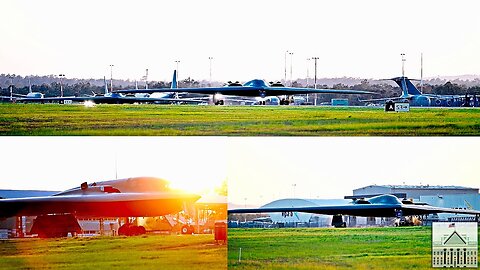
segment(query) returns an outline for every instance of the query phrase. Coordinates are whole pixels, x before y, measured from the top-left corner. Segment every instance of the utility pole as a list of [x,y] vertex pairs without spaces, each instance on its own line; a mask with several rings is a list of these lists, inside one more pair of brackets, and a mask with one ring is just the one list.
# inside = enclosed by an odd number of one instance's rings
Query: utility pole
[[[317,60],[320,58],[318,57],[312,57],[313,60],[314,58],[314,69],[315,67],[314,75],[315,73],[314,78],[314,88],[317,89]],[[314,105],[315,106],[316,106],[317,100],[317,95],[315,92],[314,98],[315,96]]]

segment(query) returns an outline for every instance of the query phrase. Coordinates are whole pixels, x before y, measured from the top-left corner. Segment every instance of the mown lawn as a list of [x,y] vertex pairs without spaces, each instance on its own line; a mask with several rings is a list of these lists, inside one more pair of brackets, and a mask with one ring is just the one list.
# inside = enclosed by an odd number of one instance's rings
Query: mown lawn
[[0,135],[161,135],[176,136],[180,135],[197,136],[371,136],[480,136],[480,110],[476,108],[463,109],[429,108],[413,108],[409,113],[387,113],[378,108],[350,107],[276,106],[230,106],[156,105],[100,105],[90,108],[78,105],[40,104],[0,104]]
[[136,237],[102,237],[80,238],[38,239],[0,240],[0,269],[117,269],[226,269],[226,263],[227,249],[226,245],[216,245],[213,235],[149,235]]
[[[336,229],[314,228],[282,229],[229,229],[228,254],[228,267],[234,269],[368,269],[431,269],[431,227],[410,227],[406,228],[358,228]],[[240,247],[242,255],[239,262]]]

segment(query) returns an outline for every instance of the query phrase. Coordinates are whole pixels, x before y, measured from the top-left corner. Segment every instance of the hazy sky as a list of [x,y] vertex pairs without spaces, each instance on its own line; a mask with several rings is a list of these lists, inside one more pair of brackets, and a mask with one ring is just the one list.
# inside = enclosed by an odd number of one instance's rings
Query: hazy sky
[[243,206],[245,202],[249,205],[259,206],[277,199],[294,197],[301,198],[342,198],[346,195],[352,195],[352,190],[374,184],[441,185],[456,185],[480,188],[480,172],[478,168],[480,147],[480,138],[451,138],[425,137],[421,138],[407,137],[378,137],[370,138],[326,137],[320,138],[297,137],[293,138],[231,138],[228,142],[228,166],[229,202]]
[[0,156],[0,189],[22,189],[63,190],[78,186],[83,182],[90,182],[115,179],[116,174],[119,178],[146,176],[158,177],[170,181],[170,186],[193,192],[206,192],[222,183],[226,178],[226,154],[225,138],[194,137],[0,137],[0,148],[3,152]]
[[[306,77],[308,57],[318,56],[318,77],[338,77],[387,78],[401,74],[401,53],[407,53],[406,74],[411,77],[420,77],[420,52],[424,53],[424,76],[474,74],[480,74],[480,22],[478,15],[478,0],[453,1],[414,0],[398,1],[369,0],[309,1],[264,0],[260,1],[183,0],[171,1],[120,1],[0,0],[0,73],[33,74],[43,75],[64,73],[68,77],[84,78],[110,76],[110,64],[114,64],[113,73],[115,78],[138,80],[148,67],[150,80],[170,80],[175,60],[179,60],[180,79],[190,76],[198,80],[209,78],[209,57],[213,57],[212,74],[214,80],[248,80],[254,78],[273,80],[284,78],[285,50],[293,51],[293,78]],[[309,65],[310,77],[313,77],[313,61]],[[290,59],[289,55],[287,77],[290,78]]]

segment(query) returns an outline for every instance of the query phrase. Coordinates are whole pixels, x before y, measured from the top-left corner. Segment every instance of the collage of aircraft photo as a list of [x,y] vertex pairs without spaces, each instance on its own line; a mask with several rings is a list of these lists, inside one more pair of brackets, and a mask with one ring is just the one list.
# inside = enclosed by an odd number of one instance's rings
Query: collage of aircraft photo
[[480,149],[480,24],[477,1],[388,1],[372,0],[306,1],[192,1],[120,1],[0,0],[0,269],[425,269],[450,267],[477,268],[480,203],[479,155]]

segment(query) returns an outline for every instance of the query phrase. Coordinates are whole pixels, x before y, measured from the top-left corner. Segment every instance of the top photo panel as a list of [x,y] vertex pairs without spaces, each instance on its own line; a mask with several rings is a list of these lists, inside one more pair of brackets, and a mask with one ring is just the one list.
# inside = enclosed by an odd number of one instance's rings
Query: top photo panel
[[122,136],[126,135],[159,136],[480,136],[480,24],[477,1],[405,1],[399,2],[367,0],[313,1],[248,1],[236,2],[215,0],[197,1],[190,0],[168,1],[59,1],[3,0],[0,4],[0,135],[67,135]]

